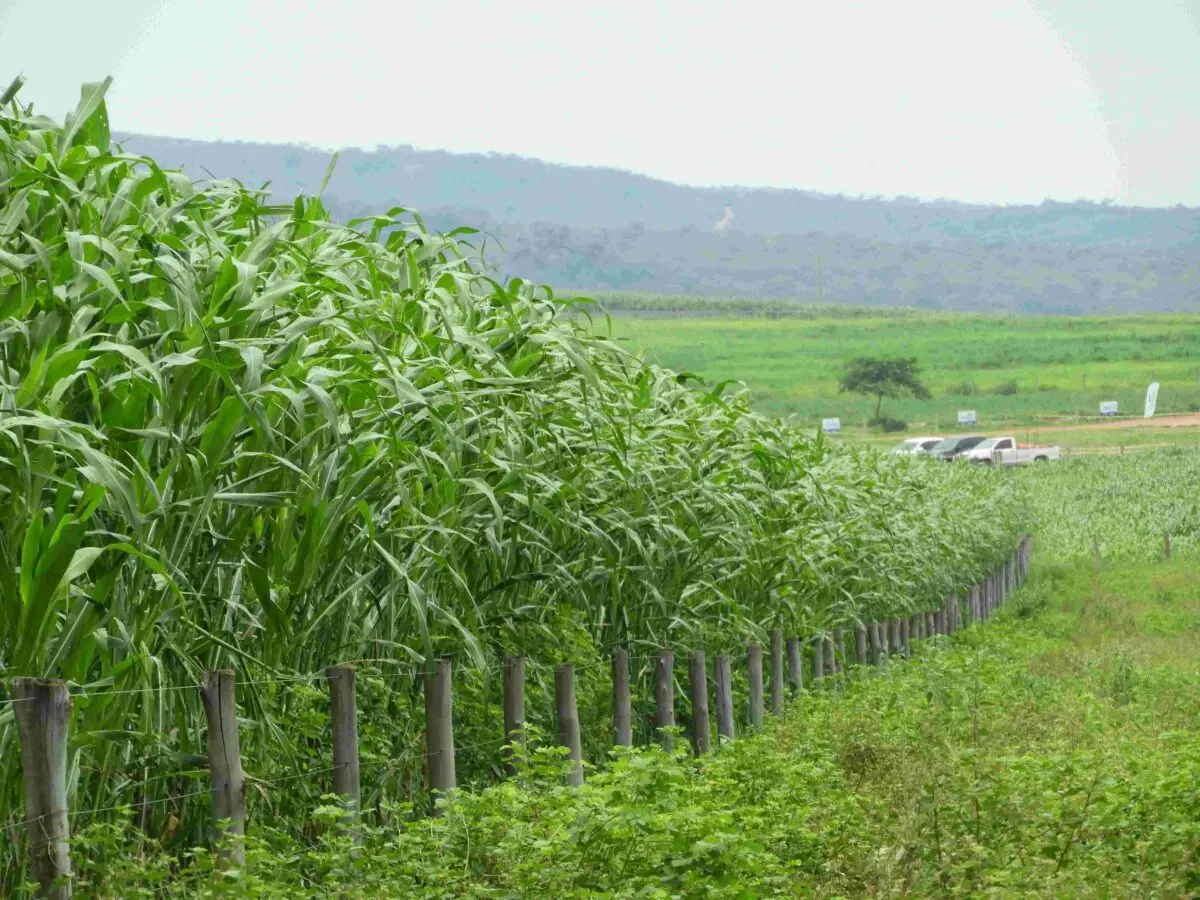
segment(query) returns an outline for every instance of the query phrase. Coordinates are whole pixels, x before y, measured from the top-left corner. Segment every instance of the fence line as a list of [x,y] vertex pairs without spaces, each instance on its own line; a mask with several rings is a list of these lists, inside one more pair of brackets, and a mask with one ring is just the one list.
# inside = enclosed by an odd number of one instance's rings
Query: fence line
[[[69,822],[79,817],[180,801],[208,794],[214,799],[214,833],[218,839],[218,861],[244,863],[245,783],[268,787],[333,773],[336,793],[349,807],[341,826],[358,843],[359,768],[356,723],[356,665],[345,663],[311,675],[261,678],[238,683],[234,669],[208,670],[199,684],[70,693],[61,679],[11,678],[13,697],[0,703],[13,705],[21,747],[27,818],[1,827],[2,833],[27,828],[31,870],[48,897],[70,898]],[[208,724],[209,788],[164,797],[72,812],[66,809],[66,735],[71,698],[164,691],[200,690]],[[319,681],[330,682],[330,726],[335,764],[263,781],[242,772],[237,727],[236,688],[245,686]],[[857,665],[883,666],[890,658],[910,656],[912,641],[940,637],[989,618],[1027,578],[1032,540],[1027,533],[999,567],[965,592],[947,597],[938,609],[854,627]],[[487,665],[482,671],[504,672],[504,730],[498,737],[467,745],[455,744],[453,730],[453,660],[445,655],[434,663],[373,677],[424,677],[426,705],[425,758],[432,817],[442,814],[441,799],[457,790],[455,757],[470,750],[524,740],[524,658],[507,656],[502,667]],[[567,783],[578,786],[584,779],[581,733],[574,688],[575,672],[612,664],[613,677],[613,722],[616,744],[632,745],[630,661],[655,662],[653,738],[670,748],[674,726],[674,648],[661,647],[656,654],[632,657],[618,646],[610,659],[554,667],[556,736],[571,760]],[[849,661],[845,630],[837,626],[804,639],[770,630],[768,648],[770,705],[764,705],[764,646],[751,641],[745,656],[749,679],[748,713],[751,733],[761,729],[766,711],[773,717],[782,714],[786,661],[791,696],[796,696],[804,684],[799,646],[810,643],[813,649],[813,687],[833,676],[844,675]],[[709,753],[709,678],[703,648],[688,650],[689,694],[693,711],[691,743],[697,757]],[[719,746],[734,738],[731,656],[720,653],[714,661]],[[367,765],[372,772],[414,758],[409,750],[401,756]],[[135,784],[139,786],[182,775],[167,775]]]

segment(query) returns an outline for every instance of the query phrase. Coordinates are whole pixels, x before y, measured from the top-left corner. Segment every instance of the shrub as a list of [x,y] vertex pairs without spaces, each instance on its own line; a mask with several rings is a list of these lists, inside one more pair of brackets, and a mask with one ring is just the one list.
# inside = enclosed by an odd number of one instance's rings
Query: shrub
[[869,420],[869,427],[877,427],[888,433],[903,431],[907,428],[908,424],[906,421],[886,416],[880,416]]

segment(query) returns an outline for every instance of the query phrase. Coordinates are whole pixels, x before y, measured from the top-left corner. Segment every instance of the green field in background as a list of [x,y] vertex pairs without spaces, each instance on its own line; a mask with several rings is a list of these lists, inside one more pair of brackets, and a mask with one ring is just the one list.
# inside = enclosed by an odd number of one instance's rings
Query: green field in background
[[[919,361],[933,399],[885,401],[884,413],[908,421],[914,430],[953,431],[958,409],[976,409],[981,431],[1034,423],[1051,416],[1098,415],[1100,401],[1118,400],[1121,414],[1141,414],[1148,384],[1159,381],[1158,414],[1200,412],[1200,316],[1178,315],[1087,317],[995,317],[959,314],[817,318],[744,316],[736,314],[649,316],[616,314],[610,319],[613,338],[675,370],[693,372],[712,382],[733,378],[748,385],[761,411],[819,422],[822,417],[840,417],[844,427],[862,427],[875,402],[837,391],[844,364],[855,356],[915,356]],[[604,319],[596,319],[596,328],[608,329]]]

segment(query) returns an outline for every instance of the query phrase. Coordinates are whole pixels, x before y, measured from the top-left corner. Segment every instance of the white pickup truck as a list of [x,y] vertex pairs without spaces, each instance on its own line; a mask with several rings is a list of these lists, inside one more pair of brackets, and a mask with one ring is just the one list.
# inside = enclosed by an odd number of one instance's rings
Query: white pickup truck
[[986,439],[964,454],[967,461],[988,464],[1021,465],[1060,459],[1060,449],[1055,446],[1041,446],[1021,445],[1011,436]]

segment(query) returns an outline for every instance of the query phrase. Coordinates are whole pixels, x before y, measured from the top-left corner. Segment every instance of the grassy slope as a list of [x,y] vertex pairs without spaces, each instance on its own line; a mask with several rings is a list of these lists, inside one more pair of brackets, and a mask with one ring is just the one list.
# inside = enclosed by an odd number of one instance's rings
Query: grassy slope
[[[1169,565],[1146,563],[1102,571],[1041,565],[1029,587],[989,625],[956,635],[945,652],[925,652],[885,673],[853,677],[841,690],[806,696],[762,737],[742,740],[699,766],[652,751],[635,755],[592,777],[582,791],[504,784],[467,797],[446,820],[398,824],[367,836],[371,850],[353,863],[337,844],[311,851],[301,847],[253,860],[237,896],[317,896],[286,863],[304,858],[325,878],[323,890],[344,896],[763,896],[881,896],[1176,897],[1200,888],[1196,850],[1200,837],[1200,741],[1200,682],[1194,661],[1200,633],[1200,576],[1192,559]],[[129,871],[125,857],[105,859],[104,836],[87,858],[105,869],[107,885],[82,880],[90,895],[120,895],[146,871]]]
[[[857,355],[905,355],[919,358],[934,396],[931,401],[902,400],[885,403],[885,411],[925,429],[945,429],[960,408],[975,408],[982,427],[1002,427],[1005,422],[1029,422],[1039,415],[1096,414],[1100,400],[1118,400],[1122,413],[1140,413],[1150,379],[1160,381],[1159,413],[1200,410],[1200,316],[1170,316],[1057,318],[942,315],[877,318],[772,318],[728,316],[666,318],[614,317],[613,334],[671,368],[693,371],[713,381],[737,378],[752,388],[760,408],[771,413],[796,415],[815,421],[822,416],[839,416],[846,423],[861,423],[874,402],[836,392],[844,362]],[[1004,396],[996,391],[1015,380],[1018,393]]]

